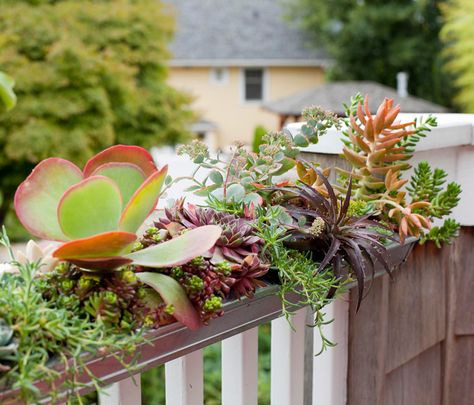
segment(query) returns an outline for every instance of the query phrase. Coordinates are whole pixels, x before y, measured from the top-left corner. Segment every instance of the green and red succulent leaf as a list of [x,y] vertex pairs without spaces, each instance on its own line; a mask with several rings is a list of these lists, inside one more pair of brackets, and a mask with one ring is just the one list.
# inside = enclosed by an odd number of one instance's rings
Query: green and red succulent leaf
[[136,234],[120,231],[113,231],[99,234],[88,237],[67,242],[63,244],[53,252],[53,256],[59,259],[66,260],[75,259],[98,258],[117,256],[127,253],[133,243],[137,238]]
[[169,276],[159,273],[147,272],[137,273],[138,279],[158,292],[165,303],[172,308],[172,314],[177,320],[185,325],[190,329],[195,330],[201,326],[199,315],[189,299],[185,291],[178,281]]
[[222,233],[221,227],[214,225],[207,225],[187,231],[187,232],[168,241],[126,255],[127,258],[131,259],[135,265],[153,268],[163,268],[177,266],[184,264],[188,262],[195,257],[203,255],[211,249],[212,249]]
[[119,229],[130,232],[136,232],[145,220],[155,208],[159,198],[159,194],[166,178],[168,166],[164,166],[160,171],[155,172],[137,189],[124,209],[119,222]]
[[99,153],[90,159],[86,164],[84,168],[84,175],[87,177],[91,175],[102,165],[113,162],[122,162],[134,164],[140,168],[147,178],[157,170],[151,154],[143,148],[137,146],[125,145],[115,145]]
[[17,189],[14,200],[14,204],[17,215],[21,222],[30,233],[41,238],[62,241],[68,240],[68,238],[63,232],[60,226],[57,213],[59,204],[63,195],[68,189],[81,181],[83,177],[80,169],[72,163],[66,160],[58,158],[49,158],[39,163],[28,177]]
[[70,239],[75,239],[84,238],[106,232],[117,230],[122,210],[122,199],[120,191],[116,184],[109,178],[102,176],[92,176],[69,188],[63,195],[59,203],[57,212],[59,223],[64,234]]

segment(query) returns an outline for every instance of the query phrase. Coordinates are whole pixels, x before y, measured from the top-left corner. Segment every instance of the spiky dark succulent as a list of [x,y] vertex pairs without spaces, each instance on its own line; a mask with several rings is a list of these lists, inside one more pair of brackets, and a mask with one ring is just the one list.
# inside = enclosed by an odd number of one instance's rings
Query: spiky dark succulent
[[[320,265],[317,271],[319,272],[331,265],[335,276],[342,277],[344,264],[349,265],[351,272],[355,275],[358,285],[358,308],[362,299],[363,295],[367,266],[373,271],[377,261],[390,273],[389,267],[386,259],[387,255],[386,247],[381,242],[388,235],[382,235],[379,230],[384,228],[380,223],[370,218],[370,214],[359,217],[347,215],[351,196],[352,180],[349,178],[347,191],[343,201],[337,198],[333,188],[326,177],[315,166],[314,170],[322,181],[328,194],[328,199],[311,187],[303,183],[296,186],[278,189],[287,193],[286,208],[298,225],[292,226],[289,230],[290,238],[286,241],[289,247],[299,250],[308,250],[314,252],[316,258],[319,252],[323,252]],[[292,203],[296,200],[296,204]]]
[[[182,199],[171,209],[165,209],[165,216],[155,223],[156,228],[166,230],[173,236],[179,233],[184,229],[193,229],[205,225],[219,225],[224,230],[211,251],[213,261],[217,262],[225,260],[240,264],[243,259],[249,255],[256,255],[259,251],[263,243],[260,237],[256,236],[252,227],[251,221],[241,218],[229,213],[216,211],[209,208],[200,208],[188,203],[186,207]],[[150,241],[145,237],[144,243]]]

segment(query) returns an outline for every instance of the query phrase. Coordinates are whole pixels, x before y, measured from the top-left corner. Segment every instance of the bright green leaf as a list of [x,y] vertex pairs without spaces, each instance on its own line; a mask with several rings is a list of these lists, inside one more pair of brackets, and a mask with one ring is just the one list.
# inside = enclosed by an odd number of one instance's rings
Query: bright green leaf
[[[13,78],[2,72],[0,72],[0,106],[1,107],[3,103],[3,107],[7,110],[10,110],[15,106],[16,102],[16,96],[13,89],[15,83]],[[2,109],[0,108],[0,112]]]
[[101,176],[91,176],[68,189],[61,199],[58,209],[58,216],[60,225],[65,235],[72,239],[84,238],[101,233],[117,230],[122,208],[122,204],[120,191],[115,183],[108,178]]
[[135,233],[145,220],[155,208],[158,201],[159,195],[167,173],[167,165],[158,172],[149,177],[135,193],[125,208],[120,219],[120,229],[129,232]]
[[93,173],[92,175],[101,175],[110,178],[117,184],[122,196],[123,205],[125,206],[139,187],[145,180],[145,175],[139,167],[131,163],[117,162],[111,162],[98,167]]

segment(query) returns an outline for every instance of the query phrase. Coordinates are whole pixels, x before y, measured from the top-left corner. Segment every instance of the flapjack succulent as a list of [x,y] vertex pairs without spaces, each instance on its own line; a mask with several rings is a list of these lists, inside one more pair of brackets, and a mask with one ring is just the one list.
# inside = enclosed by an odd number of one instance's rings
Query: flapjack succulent
[[[118,145],[109,148],[90,159],[82,171],[70,162],[56,158],[47,159],[36,166],[32,173],[20,186],[15,195],[15,209],[20,220],[31,233],[41,238],[51,239],[64,242],[52,254],[56,259],[67,261],[89,271],[114,271],[130,264],[152,268],[165,268],[183,264],[211,249],[222,232],[220,227],[213,225],[198,227],[165,243],[132,252],[133,243],[137,238],[136,232],[156,205],[161,187],[165,179],[167,168],[157,169],[151,156],[145,149],[133,146]],[[142,273],[136,276],[158,292],[164,302],[175,307],[173,316],[191,328],[199,327],[199,319],[181,286],[173,279],[167,276]],[[106,302],[111,306],[112,294],[104,295],[99,290],[89,311]]]
[[117,145],[106,149],[89,160],[82,171],[71,162],[58,158],[49,158],[39,163],[28,177],[18,188],[15,195],[15,209],[19,219],[30,233],[40,238],[65,242],[52,255],[59,259],[73,261],[77,264],[90,268],[112,268],[132,262],[121,254],[136,240],[135,232],[155,207],[167,172],[167,166],[158,171],[151,156],[145,149],[134,146]]

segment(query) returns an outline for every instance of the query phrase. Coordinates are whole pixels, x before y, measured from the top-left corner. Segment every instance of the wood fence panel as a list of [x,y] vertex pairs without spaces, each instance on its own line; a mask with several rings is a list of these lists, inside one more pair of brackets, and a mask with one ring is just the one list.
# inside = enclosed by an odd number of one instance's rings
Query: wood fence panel
[[463,227],[460,236],[452,246],[446,246],[439,250],[431,243],[416,247],[407,262],[394,272],[394,280],[385,275],[375,281],[358,314],[355,314],[356,294],[351,295],[349,330],[348,405],[455,405],[474,405],[474,227]]
[[405,364],[387,374],[384,392],[384,399],[382,403],[385,405],[441,405],[441,344],[437,344]]
[[462,236],[456,244],[455,255],[455,259],[458,263],[455,278],[455,294],[456,298],[455,321],[455,335],[474,335],[474,227],[464,227]]
[[445,284],[446,272],[441,268],[444,261],[444,250],[437,249],[433,243],[425,246],[415,247],[407,262],[403,265],[403,269],[395,271],[389,286],[388,337],[386,367],[386,374],[417,356],[429,348],[444,340],[445,336],[446,305],[445,292]]
[[357,303],[357,294],[351,292],[350,297],[349,332],[349,361],[348,372],[348,405],[357,405],[378,404],[378,392],[382,392],[384,376],[385,360],[386,328],[382,327],[387,319],[387,301],[388,295],[384,292],[385,277],[380,277],[373,282],[369,293],[356,314],[355,310]]
[[474,336],[462,336],[454,339],[454,347],[452,351],[453,355],[453,365],[451,368],[449,383],[446,388],[448,391],[447,400],[445,405],[470,405],[474,404]]

